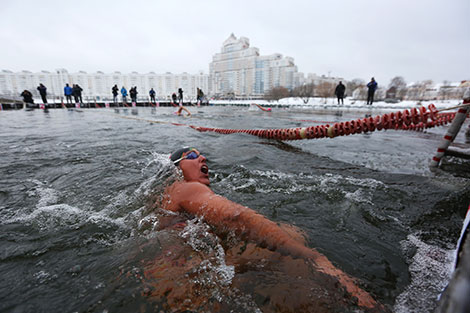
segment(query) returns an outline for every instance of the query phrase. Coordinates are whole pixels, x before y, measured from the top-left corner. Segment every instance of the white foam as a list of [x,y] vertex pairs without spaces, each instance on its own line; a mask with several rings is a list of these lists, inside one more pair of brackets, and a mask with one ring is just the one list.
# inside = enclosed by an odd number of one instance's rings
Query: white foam
[[394,312],[398,313],[417,312],[428,312],[432,311],[439,296],[447,285],[451,275],[454,256],[454,250],[448,250],[424,243],[415,235],[408,235],[407,239],[401,242],[402,248],[405,252],[417,247],[417,251],[410,261],[409,269],[411,276],[411,283],[397,298],[394,307]]
[[139,220],[138,225],[138,230],[141,231],[145,230],[146,229],[156,230],[157,229],[159,225],[159,221],[157,216],[153,213],[150,214]]
[[[197,217],[188,221],[186,226],[181,233],[181,237],[184,238],[186,243],[194,250],[206,254],[215,253],[215,258],[206,259],[199,264],[197,271],[199,274],[195,279],[199,283],[203,283],[204,285],[217,286],[221,287],[230,285],[235,274],[234,266],[228,266],[225,262],[225,252],[217,236],[209,232],[210,227],[200,218]],[[217,299],[220,301],[223,299]]]
[[33,277],[41,284],[47,283],[47,282],[57,278],[58,277],[56,274],[52,275],[49,273],[43,270],[40,271],[35,273],[34,272]]
[[346,198],[352,202],[357,203],[364,203],[368,204],[373,205],[372,199],[373,193],[371,192],[367,193],[362,189],[358,189],[354,192],[350,193],[345,192],[345,198]]
[[77,207],[71,206],[67,204],[61,203],[36,208],[34,211],[27,213],[18,213],[14,216],[1,222],[3,224],[8,224],[17,223],[37,226],[41,231],[67,229],[79,228],[85,224],[108,225],[114,225],[120,228],[130,228],[126,220],[129,216],[134,214],[138,215],[138,213],[130,212],[127,216],[119,218],[111,218],[104,212],[85,211]]
[[37,180],[29,180],[32,182],[37,186],[29,192],[29,195],[34,196],[34,195],[39,196],[39,200],[37,206],[38,207],[42,207],[47,206],[52,204],[56,204],[59,198],[59,192],[56,190],[45,186],[45,184]]
[[53,205],[40,207],[36,209],[30,213],[20,213],[13,217],[2,222],[5,224],[18,223],[27,224],[29,225],[35,223],[42,230],[54,228],[58,227],[63,224],[72,225],[76,223],[80,220],[81,210],[75,207],[64,204],[57,204]]
[[[375,191],[380,188],[387,189],[386,185],[382,182],[371,178],[361,178],[347,177],[337,174],[327,173],[323,175],[311,175],[302,173],[296,174],[280,172],[271,170],[266,171],[254,170],[250,172],[250,177],[246,178],[243,172],[238,171],[229,175],[220,182],[229,185],[235,191],[240,191],[247,188],[254,188],[256,192],[269,194],[270,193],[291,194],[299,192],[314,192],[328,194],[333,192],[345,198],[350,201],[358,203],[372,203],[372,198]],[[355,188],[355,192],[348,192],[343,189],[344,185],[351,185]],[[265,178],[269,178],[269,182],[265,182]]]
[[142,173],[146,171],[151,165],[155,165],[156,169],[152,168],[152,173],[151,177],[142,182],[138,188],[134,192],[136,196],[144,195],[148,195],[152,190],[152,184],[156,181],[165,177],[178,174],[178,170],[176,168],[172,163],[167,154],[152,152],[151,157],[147,160],[147,164],[141,169]]
[[240,190],[254,186],[256,187],[257,183],[258,184],[256,180],[252,178],[249,178],[247,182],[239,186],[235,186],[234,185],[233,190]]

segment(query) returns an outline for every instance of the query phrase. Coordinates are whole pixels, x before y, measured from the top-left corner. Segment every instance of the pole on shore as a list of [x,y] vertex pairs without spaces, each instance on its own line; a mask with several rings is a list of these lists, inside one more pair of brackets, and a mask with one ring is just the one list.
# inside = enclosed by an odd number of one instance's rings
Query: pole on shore
[[[444,156],[450,145],[454,140],[458,133],[470,110],[470,105],[465,107],[461,107],[458,111],[452,123],[447,132],[441,141],[438,147],[436,155],[432,159],[429,166],[432,170],[438,167],[443,156]],[[469,94],[466,93],[463,103],[465,105],[470,103],[470,91]]]

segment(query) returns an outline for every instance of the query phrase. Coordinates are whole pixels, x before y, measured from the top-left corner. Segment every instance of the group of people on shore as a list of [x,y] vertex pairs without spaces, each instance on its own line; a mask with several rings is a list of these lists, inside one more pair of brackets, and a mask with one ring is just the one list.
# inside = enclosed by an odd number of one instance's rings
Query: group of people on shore
[[[67,82],[64,88],[64,94],[67,103],[72,103],[72,96],[73,96],[75,103],[83,104],[82,94],[83,88],[77,84],[73,84],[71,88]],[[20,95],[23,99],[26,105],[33,105],[34,103],[33,94],[29,90],[25,89]],[[48,103],[47,98],[47,88],[44,84],[40,83],[37,89],[41,97],[42,103],[47,106]]]
[[71,103],[72,105],[72,95],[74,98],[75,103],[83,103],[82,97],[82,93],[83,89],[77,84],[73,84],[71,88],[68,83],[67,83],[65,87],[64,88],[64,95],[66,99],[67,103]]
[[[374,98],[375,91],[377,90],[378,85],[374,77],[372,77],[370,82],[366,85],[368,89],[367,94],[367,105],[372,105]],[[337,98],[338,104],[339,105],[343,105],[344,103],[344,99],[346,88],[344,84],[343,85],[341,80],[337,86],[336,86],[335,90],[335,94]]]
[[[67,103],[72,104],[72,96],[74,99],[75,103],[83,104],[82,95],[83,88],[78,84],[73,84],[72,88],[67,82],[64,88],[64,95]],[[119,90],[116,84],[112,88],[113,100],[116,105],[118,102],[118,94],[121,93],[123,103],[127,103],[127,97],[130,96],[132,102],[137,103],[137,86],[131,87],[128,94],[127,90],[124,86]],[[20,95],[26,104],[34,104],[33,94],[29,90],[25,89]],[[43,104],[47,105],[47,88],[44,84],[40,83],[37,89],[40,95]],[[172,102],[175,106],[177,102],[181,107],[183,103],[183,92],[182,88],[178,88],[178,97],[174,92],[172,96]],[[153,87],[149,91],[150,104],[156,104],[156,92]],[[197,88],[197,94],[198,103],[199,105],[202,101],[204,94],[200,88]]]
[[[137,90],[137,86],[131,87],[128,94],[127,90],[123,85],[120,91],[123,103],[127,103],[127,96],[129,95],[132,103],[137,103],[137,96],[138,92]],[[116,105],[118,102],[118,92],[119,90],[116,84],[112,87],[113,101]]]
[[[135,86],[130,89],[128,94],[127,90],[123,85],[120,91],[123,103],[127,103],[127,98],[130,94],[131,101],[137,103],[137,87]],[[183,89],[179,88],[177,92],[179,94],[173,93],[171,97],[171,103],[175,106],[183,106]],[[119,89],[116,83],[112,88],[113,100],[116,105],[118,103],[118,99]],[[149,91],[150,104],[156,104],[156,92],[153,87]],[[197,88],[197,98],[198,104],[202,103],[203,99],[204,99],[204,95],[203,91],[199,88]]]
[[[27,106],[32,105],[34,104],[33,95],[29,90],[26,89],[19,95],[23,97],[23,100],[24,102]],[[47,87],[45,87],[41,82],[37,88],[37,90],[38,90],[42,100],[43,105],[47,105]]]
[[[83,89],[77,84],[73,84],[71,88],[67,82],[63,92],[67,102],[72,104],[72,95],[74,98],[75,103],[83,103],[82,94]],[[368,89],[367,94],[367,105],[373,105],[375,91],[377,90],[378,85],[373,76],[367,86]],[[340,81],[336,87],[334,93],[337,97],[338,105],[344,105],[344,99],[346,90],[346,86]],[[172,94],[171,99],[172,104],[181,108],[183,107],[183,91],[180,87],[177,92]],[[41,82],[37,88],[41,97],[43,103],[47,105],[47,88]],[[24,90],[21,94],[25,103],[28,104],[34,104],[33,95],[29,90]],[[137,103],[137,87],[133,86],[129,91],[131,102]],[[205,98],[203,91],[199,88],[197,88],[197,105],[200,106]],[[113,102],[117,105],[118,99],[119,89],[116,84],[111,89],[113,96]],[[123,85],[120,91],[123,103],[127,103],[128,92],[126,88]],[[156,104],[156,93],[153,87],[149,90],[150,103]],[[182,109],[180,108],[179,113],[180,114]]]

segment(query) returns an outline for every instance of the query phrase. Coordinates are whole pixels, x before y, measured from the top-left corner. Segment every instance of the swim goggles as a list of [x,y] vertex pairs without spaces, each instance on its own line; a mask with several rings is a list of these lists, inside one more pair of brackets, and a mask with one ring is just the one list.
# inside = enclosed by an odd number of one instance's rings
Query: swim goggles
[[197,150],[193,148],[189,148],[191,149],[187,151],[190,153],[185,152],[187,153],[187,154],[180,158],[172,162],[175,164],[176,164],[181,161],[185,159],[190,159],[188,160],[196,159],[200,156],[200,152]]

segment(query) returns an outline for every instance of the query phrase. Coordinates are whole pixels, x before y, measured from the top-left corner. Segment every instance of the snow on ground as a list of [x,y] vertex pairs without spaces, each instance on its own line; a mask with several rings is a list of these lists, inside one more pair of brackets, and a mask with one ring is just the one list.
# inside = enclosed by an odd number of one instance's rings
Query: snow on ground
[[278,101],[256,100],[211,100],[210,103],[216,105],[244,105],[248,106],[254,103],[258,104],[264,107],[284,107],[301,108],[324,109],[350,109],[352,110],[357,109],[361,110],[364,109],[368,110],[372,109],[385,110],[399,110],[410,109],[414,107],[418,107],[422,105],[426,107],[433,102],[437,109],[443,109],[453,107],[462,104],[462,100],[452,99],[453,100],[435,101],[403,101],[396,103],[389,103],[382,101],[375,102],[371,105],[367,105],[365,100],[357,100],[348,98],[344,99],[344,105],[337,105],[337,98],[329,98],[325,100],[324,98],[309,98],[309,100],[306,104],[301,98],[285,98]]

